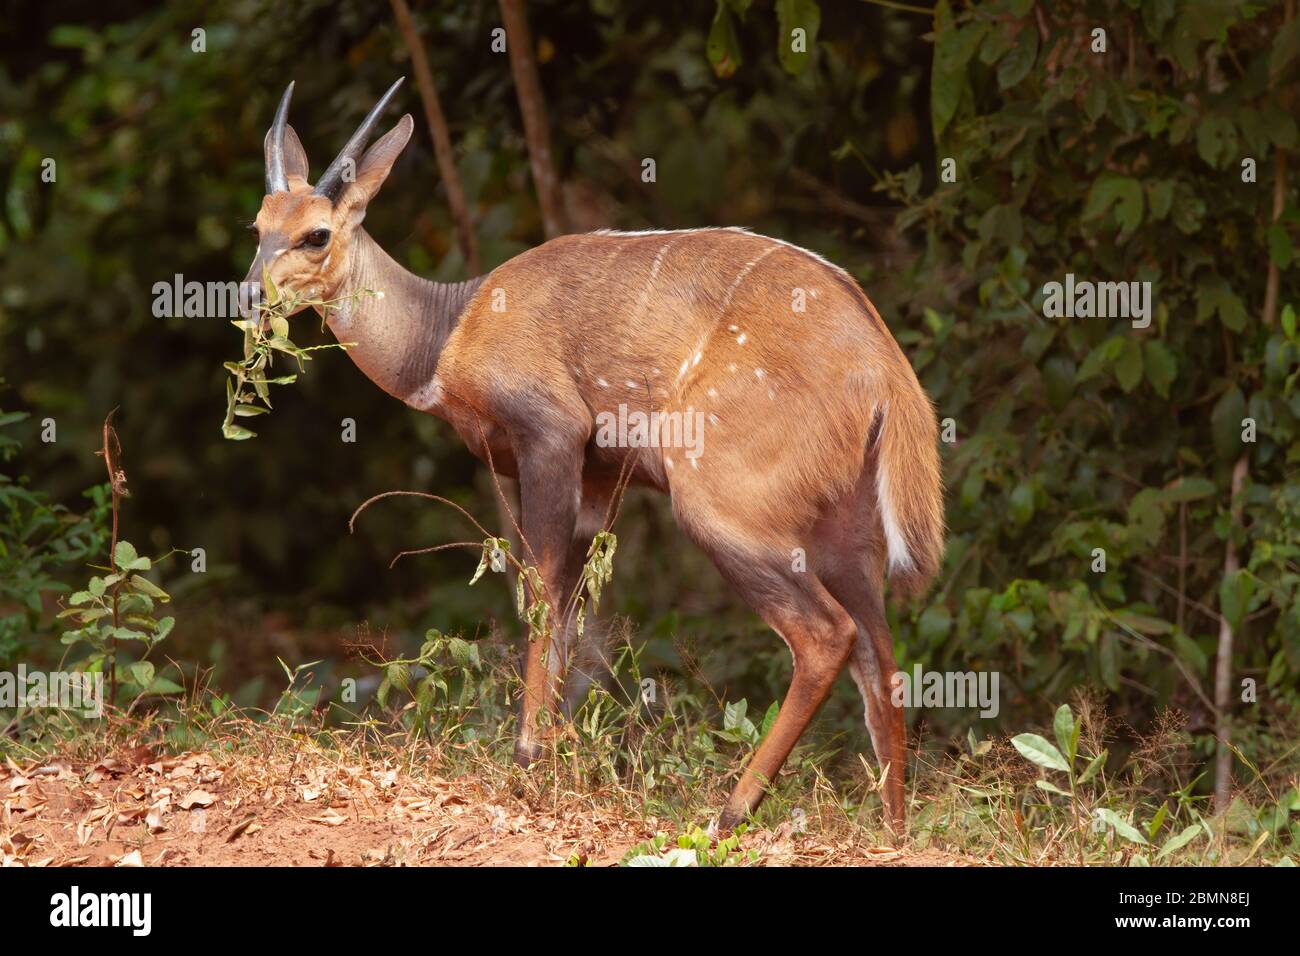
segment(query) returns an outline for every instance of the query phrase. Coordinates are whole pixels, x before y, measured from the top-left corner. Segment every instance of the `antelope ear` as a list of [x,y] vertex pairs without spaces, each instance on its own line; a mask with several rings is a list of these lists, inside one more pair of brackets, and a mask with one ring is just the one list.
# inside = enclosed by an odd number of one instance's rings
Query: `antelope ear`
[[[291,126],[286,124],[284,142],[285,168],[286,178],[290,180],[301,180],[301,184],[306,184],[308,175],[308,160],[304,149],[298,136]],[[270,140],[273,131],[269,129],[264,139],[264,151],[269,154]],[[299,185],[298,181],[290,184]]]
[[307,156],[300,140],[292,126],[286,125],[284,146],[286,175],[289,180],[300,179],[306,185],[309,170]]
[[355,182],[350,184],[342,198],[346,205],[363,208],[373,199],[388,176],[395,161],[407,144],[413,132],[413,120],[410,114],[405,114],[391,130],[368,148],[357,167]]

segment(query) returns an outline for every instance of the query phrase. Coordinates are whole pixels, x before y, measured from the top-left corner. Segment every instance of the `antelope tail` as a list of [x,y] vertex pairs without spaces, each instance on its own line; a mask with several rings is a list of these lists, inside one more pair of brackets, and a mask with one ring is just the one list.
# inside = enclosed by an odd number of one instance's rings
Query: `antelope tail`
[[899,390],[881,407],[876,465],[876,487],[879,511],[887,548],[887,572],[897,595],[921,595],[940,568],[944,549],[944,501],[938,447],[938,431],[932,404],[915,380]]

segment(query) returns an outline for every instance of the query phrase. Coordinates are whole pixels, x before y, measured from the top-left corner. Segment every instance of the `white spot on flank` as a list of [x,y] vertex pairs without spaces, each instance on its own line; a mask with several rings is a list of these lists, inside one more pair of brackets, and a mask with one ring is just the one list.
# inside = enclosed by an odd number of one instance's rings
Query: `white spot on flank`
[[702,356],[702,352],[697,351],[693,358],[692,365],[698,365],[701,360]]
[[597,385],[602,388],[608,388],[608,383],[602,378],[597,378]]
[[733,333],[738,331],[738,326],[734,324],[728,325],[728,330]]
[[708,397],[712,398],[716,398],[718,393],[715,388],[709,388],[707,392]]
[[629,380],[625,380],[625,386],[630,389],[633,389],[637,387],[637,384],[633,380],[627,379]]
[[678,379],[680,380],[686,373],[689,367],[689,359],[683,362],[679,370]]
[[729,372],[734,373],[737,369],[737,365],[734,363],[729,363],[728,368]]
[[755,368],[754,373],[757,378],[763,378],[766,373],[762,368]]
[[699,466],[698,462],[698,458],[691,458],[690,460],[693,468],[698,470]]
[[747,333],[741,333],[737,338],[737,344],[744,345],[747,339]]
[[671,469],[675,466],[672,458],[666,456],[665,460],[666,468]]
[[719,420],[716,414],[710,414],[708,417],[709,422],[714,425],[719,425]]

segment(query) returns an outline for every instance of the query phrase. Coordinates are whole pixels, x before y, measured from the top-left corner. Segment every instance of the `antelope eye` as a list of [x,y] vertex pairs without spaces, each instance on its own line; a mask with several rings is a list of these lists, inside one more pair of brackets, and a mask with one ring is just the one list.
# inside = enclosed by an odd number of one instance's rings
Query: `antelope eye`
[[328,242],[330,238],[330,231],[327,229],[316,229],[307,234],[302,244],[314,248],[323,248]]

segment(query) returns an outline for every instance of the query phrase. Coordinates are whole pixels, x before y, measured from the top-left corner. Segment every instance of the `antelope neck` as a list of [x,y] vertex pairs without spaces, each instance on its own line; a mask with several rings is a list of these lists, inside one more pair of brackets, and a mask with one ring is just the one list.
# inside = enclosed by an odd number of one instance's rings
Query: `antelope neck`
[[485,276],[457,283],[439,283],[415,276],[390,257],[364,230],[358,229],[351,251],[348,277],[338,297],[345,299],[325,319],[340,344],[353,343],[347,352],[363,373],[387,393],[403,401],[433,380],[438,360],[465,307]]

